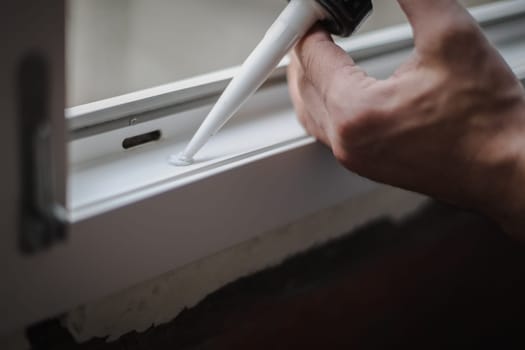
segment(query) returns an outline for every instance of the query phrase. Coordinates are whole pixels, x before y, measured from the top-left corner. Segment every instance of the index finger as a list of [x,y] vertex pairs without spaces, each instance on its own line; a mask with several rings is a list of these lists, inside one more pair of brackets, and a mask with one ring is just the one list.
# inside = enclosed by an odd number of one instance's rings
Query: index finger
[[367,77],[366,73],[356,65],[352,58],[341,48],[334,43],[330,35],[319,27],[316,27],[299,41],[295,48],[295,53],[299,63],[302,67],[306,77],[318,91],[323,96],[327,96],[329,91],[335,82],[343,77],[345,84],[357,83]]

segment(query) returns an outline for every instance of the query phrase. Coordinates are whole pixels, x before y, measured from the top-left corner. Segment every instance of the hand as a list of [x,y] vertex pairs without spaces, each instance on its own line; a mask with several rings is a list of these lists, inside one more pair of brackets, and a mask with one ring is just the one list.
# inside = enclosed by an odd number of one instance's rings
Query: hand
[[523,88],[499,54],[486,39],[475,21],[456,0],[398,0],[414,30],[415,50],[405,63],[387,80],[378,80],[369,76],[340,48],[334,44],[327,33],[317,28],[297,44],[288,71],[290,93],[299,119],[308,132],[331,148],[336,158],[347,168],[359,174],[377,181],[424,193],[449,202],[485,212],[505,226],[508,231],[525,235],[525,94]]

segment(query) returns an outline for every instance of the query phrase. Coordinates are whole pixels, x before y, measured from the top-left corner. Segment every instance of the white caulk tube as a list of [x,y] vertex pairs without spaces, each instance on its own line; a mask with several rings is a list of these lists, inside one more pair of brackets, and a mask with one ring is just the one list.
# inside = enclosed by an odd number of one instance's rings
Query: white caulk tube
[[194,156],[206,143],[238,110],[245,101],[260,87],[285,55],[306,32],[317,22],[326,18],[327,14],[322,6],[315,0],[292,0],[269,29],[262,40],[246,60],[238,73],[232,80],[224,91],[183,152],[177,155],[170,156],[170,163],[181,166],[192,164]]

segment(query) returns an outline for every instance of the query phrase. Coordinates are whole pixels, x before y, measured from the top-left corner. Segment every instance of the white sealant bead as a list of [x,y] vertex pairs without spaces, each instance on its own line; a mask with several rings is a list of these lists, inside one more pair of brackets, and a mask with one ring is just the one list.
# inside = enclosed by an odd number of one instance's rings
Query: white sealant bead
[[181,167],[182,166],[188,166],[193,164],[194,160],[193,158],[188,157],[181,153],[175,155],[175,154],[170,156],[168,160],[170,164]]

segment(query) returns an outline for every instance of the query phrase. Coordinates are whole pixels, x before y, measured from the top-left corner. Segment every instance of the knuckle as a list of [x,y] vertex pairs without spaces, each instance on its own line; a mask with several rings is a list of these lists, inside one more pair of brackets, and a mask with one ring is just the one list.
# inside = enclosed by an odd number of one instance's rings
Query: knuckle
[[460,39],[471,38],[477,36],[478,32],[476,25],[470,20],[463,18],[456,18],[449,21],[444,28],[444,34],[445,38],[452,39]]
[[336,86],[330,96],[327,108],[332,118],[333,130],[338,137],[349,142],[355,142],[360,139],[360,135],[366,135],[374,133],[382,128],[387,127],[393,116],[399,114],[399,110],[403,102],[400,98],[396,97],[396,93],[390,85],[383,84],[368,88],[362,88],[356,87],[352,93],[348,93],[348,88],[343,88]]
[[337,144],[333,146],[332,150],[333,154],[337,161],[347,168],[351,169],[353,164],[352,165],[352,161],[351,152],[348,151],[346,147],[338,143]]
[[362,174],[364,170],[364,163],[361,159],[360,152],[356,149],[349,147],[345,145],[337,144],[339,145],[333,146],[332,151],[335,158],[339,163],[349,170],[358,174]]
[[480,42],[482,37],[479,30],[478,26],[469,19],[458,18],[449,20],[446,24],[442,26],[442,30],[438,34],[438,48],[445,56],[456,55],[470,55],[468,53],[477,54],[479,46],[475,44]]
[[336,117],[333,121],[333,131],[335,135],[339,140],[343,140],[346,142],[352,142],[353,138],[354,123],[352,119],[348,117]]
[[334,133],[340,138],[349,142],[353,143],[359,140],[359,136],[370,132],[375,125],[377,125],[379,120],[383,119],[383,113],[378,109],[367,106],[359,106],[353,105],[350,110],[346,109],[346,114],[334,115]]

